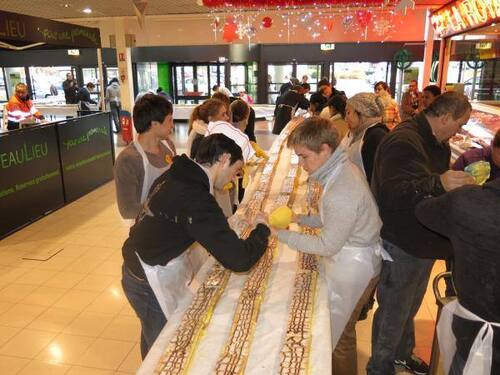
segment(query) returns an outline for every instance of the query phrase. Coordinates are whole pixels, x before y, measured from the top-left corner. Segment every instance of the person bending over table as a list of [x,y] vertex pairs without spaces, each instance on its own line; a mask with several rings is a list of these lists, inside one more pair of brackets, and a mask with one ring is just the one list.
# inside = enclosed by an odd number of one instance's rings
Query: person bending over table
[[383,250],[379,234],[382,223],[379,217],[377,208],[364,175],[349,159],[344,148],[338,146],[340,137],[328,120],[317,117],[307,119],[290,134],[286,145],[293,148],[299,159],[299,163],[312,179],[320,183],[323,189],[318,216],[294,215],[294,220],[301,225],[320,228],[319,235],[310,235],[287,230],[277,230],[278,240],[302,252],[320,255],[322,270],[327,281],[331,320],[332,347],[334,351],[332,358],[333,375],[357,375],[357,358],[355,325],[361,310],[377,281],[381,266]]
[[225,267],[236,272],[246,272],[259,260],[267,248],[270,231],[260,218],[256,220],[257,224],[246,240],[239,239],[237,235],[230,227],[222,211],[211,192],[216,188],[220,188],[235,178],[243,167],[243,157],[241,149],[234,141],[222,134],[215,134],[202,139],[194,161],[184,155],[175,157],[169,170],[159,177],[152,189],[143,209],[123,246],[122,285],[126,296],[141,322],[141,353],[144,358],[170,316],[176,309],[180,300],[190,293],[188,286],[194,276],[187,255],[187,250],[194,242],[198,242]]
[[169,168],[173,158],[176,154],[174,143],[169,138],[173,128],[173,108],[171,103],[163,97],[152,94],[146,94],[140,98],[134,106],[133,114],[134,126],[138,134],[138,138],[124,149],[119,155],[115,164],[115,181],[118,207],[121,215],[124,219],[135,219],[141,211],[143,202],[145,201],[151,187],[156,179]]

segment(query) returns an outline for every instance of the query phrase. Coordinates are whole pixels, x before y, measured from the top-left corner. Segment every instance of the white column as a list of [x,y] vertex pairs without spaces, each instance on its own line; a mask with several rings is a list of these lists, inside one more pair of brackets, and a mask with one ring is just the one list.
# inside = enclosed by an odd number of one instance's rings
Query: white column
[[118,77],[121,87],[121,97],[122,109],[132,113],[134,101],[133,79],[131,55],[131,49],[126,46],[126,42],[125,33],[126,35],[125,20],[122,18],[114,18],[114,24],[116,43],[116,47],[118,71]]
[[432,67],[433,50],[434,42],[434,29],[431,22],[431,12],[428,8],[427,13],[425,31],[425,42],[424,59],[423,74],[419,75],[419,85],[422,89],[428,85],[429,85]]
[[102,111],[106,111],[105,105],[105,101],[106,87],[104,81],[103,70],[102,49],[98,47],[97,52],[98,67],[99,75],[99,84],[101,89],[99,101],[100,107]]

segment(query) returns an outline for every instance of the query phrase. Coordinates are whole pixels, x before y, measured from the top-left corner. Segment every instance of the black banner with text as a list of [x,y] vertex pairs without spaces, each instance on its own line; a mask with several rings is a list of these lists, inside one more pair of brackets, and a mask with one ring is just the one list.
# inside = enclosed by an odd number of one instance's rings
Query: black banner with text
[[16,131],[0,136],[0,238],[20,227],[63,205],[64,199],[60,167],[56,130],[54,126],[40,127]]
[[109,113],[100,113],[78,118],[57,124],[58,135],[66,202],[70,202],[86,194],[101,185],[113,179],[113,154],[111,126]]

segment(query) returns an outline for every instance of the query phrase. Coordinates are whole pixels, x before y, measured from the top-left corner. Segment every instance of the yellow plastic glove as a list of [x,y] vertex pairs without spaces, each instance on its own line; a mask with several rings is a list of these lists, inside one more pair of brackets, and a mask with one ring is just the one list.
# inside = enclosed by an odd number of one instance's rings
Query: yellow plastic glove
[[269,216],[269,222],[270,226],[275,227],[280,229],[284,229],[288,227],[292,220],[293,215],[293,211],[287,206],[281,206],[273,211]]
[[464,171],[472,176],[475,180],[476,184],[482,185],[488,180],[490,176],[491,168],[490,163],[485,161],[479,161],[471,164],[465,167]]
[[233,183],[231,182],[229,182],[223,186],[223,190],[226,191],[231,190],[233,187]]
[[262,158],[268,159],[269,157],[267,154],[256,142],[252,141],[250,142],[255,152],[257,157]]
[[248,185],[250,180],[248,168],[249,167],[245,166],[242,169],[242,185],[243,189],[246,189]]

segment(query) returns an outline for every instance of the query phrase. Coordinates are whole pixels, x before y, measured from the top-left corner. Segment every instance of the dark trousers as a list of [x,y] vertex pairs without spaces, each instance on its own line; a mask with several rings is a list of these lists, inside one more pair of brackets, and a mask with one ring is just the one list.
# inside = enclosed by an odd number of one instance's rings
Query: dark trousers
[[412,353],[415,346],[414,318],[419,309],[426,291],[434,260],[416,258],[408,254],[404,250],[384,240],[384,247],[393,259],[393,262],[384,261],[382,267],[377,293],[377,298],[379,306],[375,314],[372,329],[372,355],[367,366],[367,375],[394,375],[394,360],[408,358]]
[[148,282],[143,280],[140,280],[132,274],[124,264],[122,267],[122,286],[125,294],[129,302],[135,311],[141,323],[141,356],[144,359],[161,331],[166,323],[166,318]]
[[112,117],[113,121],[115,125],[116,132],[121,132],[120,117],[120,113],[121,107],[119,103],[111,101],[110,104],[110,110]]

